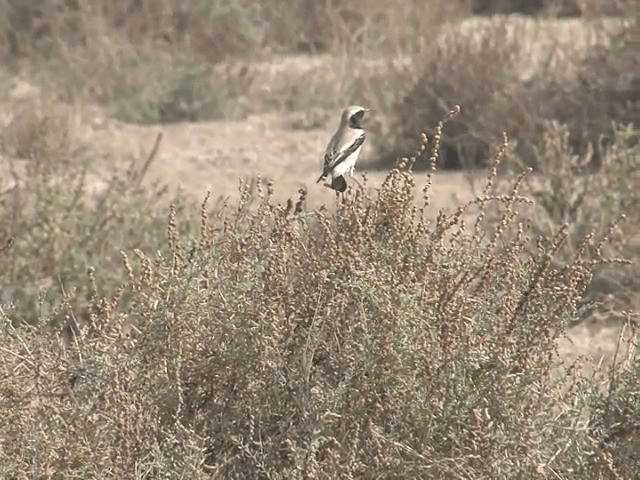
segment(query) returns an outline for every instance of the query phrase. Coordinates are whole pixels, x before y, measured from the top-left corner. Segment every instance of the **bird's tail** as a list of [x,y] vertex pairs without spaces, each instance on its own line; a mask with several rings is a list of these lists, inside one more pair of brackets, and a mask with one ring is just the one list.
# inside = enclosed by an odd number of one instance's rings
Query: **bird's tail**
[[333,179],[331,183],[330,187],[338,192],[343,193],[346,191],[347,187],[347,183],[344,177],[344,176],[341,175],[334,178]]

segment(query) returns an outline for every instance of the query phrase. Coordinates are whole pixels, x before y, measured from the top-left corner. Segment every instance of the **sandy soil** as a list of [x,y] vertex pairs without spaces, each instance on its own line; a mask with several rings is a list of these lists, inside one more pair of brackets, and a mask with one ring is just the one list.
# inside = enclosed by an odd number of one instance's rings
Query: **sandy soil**
[[[331,134],[336,127],[339,112],[335,112],[334,118],[312,128],[298,126],[304,123],[299,113],[279,114],[255,114],[242,121],[224,121],[145,126],[131,125],[111,120],[101,127],[93,129],[83,135],[83,141],[99,151],[109,164],[127,163],[133,156],[140,164],[151,149],[157,135],[162,134],[160,149],[147,175],[147,182],[167,183],[172,190],[181,190],[195,200],[201,200],[209,189],[214,198],[237,198],[240,178],[250,182],[258,176],[265,181],[274,181],[276,200],[281,202],[297,197],[301,188],[308,189],[308,208],[335,204],[335,193],[315,182],[321,170],[321,155]],[[457,208],[472,197],[468,175],[458,172],[438,172],[435,179],[432,211]],[[366,172],[368,185],[373,189],[384,180],[386,172],[369,170],[372,154],[365,144],[357,170],[356,180],[362,181],[361,174]]]

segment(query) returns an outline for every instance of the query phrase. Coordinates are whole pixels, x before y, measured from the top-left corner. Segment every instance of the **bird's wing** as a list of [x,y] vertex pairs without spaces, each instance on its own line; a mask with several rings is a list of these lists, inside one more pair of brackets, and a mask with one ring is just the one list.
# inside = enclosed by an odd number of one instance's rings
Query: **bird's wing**
[[357,149],[361,147],[365,140],[366,136],[365,131],[359,131],[356,136],[353,137],[350,142],[344,144],[340,150],[334,151],[328,150],[325,155],[323,172],[318,181],[319,181],[328,175],[331,170],[332,170],[352,155]]

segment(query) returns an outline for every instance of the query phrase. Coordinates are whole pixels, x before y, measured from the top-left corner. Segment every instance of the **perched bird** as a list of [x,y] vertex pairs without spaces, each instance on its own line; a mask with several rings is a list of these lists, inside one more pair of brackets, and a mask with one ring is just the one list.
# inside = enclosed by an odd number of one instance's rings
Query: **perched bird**
[[354,168],[361,151],[366,135],[362,127],[363,116],[371,110],[360,106],[351,106],[343,110],[339,126],[327,146],[324,157],[323,171],[316,184],[331,174],[333,180],[327,186],[341,193],[347,190],[347,186],[345,176],[347,172],[353,177]]

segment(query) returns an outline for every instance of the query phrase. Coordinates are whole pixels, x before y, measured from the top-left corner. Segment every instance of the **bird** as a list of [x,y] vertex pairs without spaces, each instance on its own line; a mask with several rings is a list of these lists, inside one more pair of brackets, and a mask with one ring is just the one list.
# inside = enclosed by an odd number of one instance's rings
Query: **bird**
[[365,115],[371,110],[354,104],[343,110],[339,126],[326,147],[323,164],[323,171],[316,183],[322,182],[330,173],[332,178],[331,183],[326,185],[336,191],[336,194],[344,193],[348,187],[345,177],[347,173],[353,178],[354,169],[367,135],[362,127],[362,122]]

